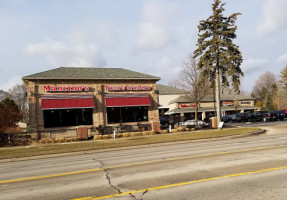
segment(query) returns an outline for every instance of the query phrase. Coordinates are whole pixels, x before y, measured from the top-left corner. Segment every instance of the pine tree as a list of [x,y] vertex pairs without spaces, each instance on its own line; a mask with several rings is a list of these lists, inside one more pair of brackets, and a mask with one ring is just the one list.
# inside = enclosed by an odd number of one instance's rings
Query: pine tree
[[223,17],[224,5],[226,5],[219,0],[214,0],[214,2],[212,5],[213,14],[206,20],[201,20],[198,27],[199,31],[198,37],[197,48],[194,52],[194,58],[200,57],[198,64],[198,69],[202,69],[202,76],[208,76],[211,82],[215,82],[216,107],[217,113],[217,120],[219,125],[220,119],[220,85],[229,86],[229,82],[231,81],[234,89],[239,94],[240,76],[244,76],[240,66],[243,60],[242,55],[237,45],[233,44],[232,40],[237,37],[235,33],[238,27],[235,24],[237,17],[241,13],[234,13],[228,17]]
[[272,96],[271,92],[267,92],[266,97],[266,102],[264,106],[265,110],[270,111],[274,110],[274,104],[273,106]]

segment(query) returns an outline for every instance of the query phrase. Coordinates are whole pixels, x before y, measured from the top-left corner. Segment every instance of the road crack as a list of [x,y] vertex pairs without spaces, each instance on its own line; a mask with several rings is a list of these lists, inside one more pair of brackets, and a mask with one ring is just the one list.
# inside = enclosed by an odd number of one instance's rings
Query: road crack
[[110,170],[109,172],[108,168],[105,168],[104,162],[100,160],[95,159],[93,160],[99,163],[100,163],[100,169],[103,169],[104,173],[105,171],[105,176],[107,180],[109,185],[116,190],[117,190],[117,191],[120,195],[122,192],[121,190],[114,185],[113,186],[110,174]]
[[[93,160],[99,163],[100,163],[100,169],[101,169],[105,172],[105,176],[107,180],[109,185],[118,192],[118,194],[124,193],[118,188],[118,187],[113,184],[111,179],[110,172],[107,167],[106,169],[105,166],[105,165],[103,161],[99,160],[98,160],[94,158]],[[134,194],[130,193],[129,194],[133,199],[138,200],[143,200],[143,196],[148,192],[148,189],[144,191],[140,196],[141,197],[136,197]]]
[[143,200],[143,196],[148,192],[148,189],[147,189],[138,197],[137,198],[134,194],[130,193],[129,194],[130,196],[136,200]]

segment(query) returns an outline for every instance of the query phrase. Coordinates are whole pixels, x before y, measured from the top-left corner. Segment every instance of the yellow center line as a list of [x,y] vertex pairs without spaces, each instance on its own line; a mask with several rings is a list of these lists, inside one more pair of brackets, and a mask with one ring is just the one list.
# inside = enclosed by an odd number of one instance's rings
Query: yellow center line
[[69,173],[56,174],[41,176],[32,177],[28,178],[16,179],[12,180],[0,181],[0,184],[6,183],[21,182],[21,181],[34,180],[47,178],[63,176],[69,175],[80,174],[85,173],[99,171],[103,169],[98,168],[97,169],[93,169],[81,171],[67,172]]
[[287,166],[283,166],[281,167],[273,168],[255,171],[246,172],[237,174],[234,174],[217,177],[210,178],[197,180],[187,182],[183,182],[169,185],[166,185],[149,188],[139,190],[135,190],[118,194],[114,194],[105,196],[97,197],[96,196],[88,197],[73,199],[71,200],[96,200],[105,199],[113,197],[128,195],[136,193],[140,193],[148,191],[158,190],[163,189],[175,187],[187,185],[197,183],[204,182],[221,179],[233,177],[243,176],[246,175],[262,173],[267,172],[284,169],[287,169]]
[[80,171],[76,171],[65,173],[48,175],[42,176],[38,176],[27,178],[16,179],[10,180],[6,180],[0,181],[0,184],[9,183],[19,182],[24,181],[41,179],[48,178],[64,176],[71,175],[86,173],[100,171],[108,169],[112,169],[125,167],[136,166],[140,165],[158,163],[172,161],[182,160],[186,159],[199,158],[213,156],[229,154],[236,153],[247,152],[254,151],[271,149],[283,147],[287,147],[287,145],[279,145],[275,146],[263,147],[251,149],[247,149],[235,151],[230,151],[222,152],[207,154],[198,155],[182,157],[173,158],[160,160],[141,162],[136,163],[121,165],[111,166],[109,167],[92,169]]

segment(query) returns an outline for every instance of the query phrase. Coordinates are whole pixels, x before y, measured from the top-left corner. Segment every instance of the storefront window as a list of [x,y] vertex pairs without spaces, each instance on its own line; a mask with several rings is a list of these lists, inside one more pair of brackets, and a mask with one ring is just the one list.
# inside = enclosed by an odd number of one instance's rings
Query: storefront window
[[135,122],[139,122],[148,121],[148,107],[146,106],[141,106],[139,107],[108,107],[107,109],[107,113],[108,123],[116,123]]
[[44,128],[55,127],[73,126],[86,125],[91,125],[93,124],[93,120],[92,116],[93,110],[92,108],[88,108],[84,109],[64,109],[48,110],[44,110]]

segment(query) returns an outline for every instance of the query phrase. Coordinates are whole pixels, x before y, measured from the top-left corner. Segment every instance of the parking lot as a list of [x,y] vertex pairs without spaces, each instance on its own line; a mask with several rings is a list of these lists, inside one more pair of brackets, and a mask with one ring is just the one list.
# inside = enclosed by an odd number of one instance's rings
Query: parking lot
[[285,119],[281,121],[281,120],[274,121],[262,122],[264,121],[254,122],[232,122],[224,123],[224,126],[232,127],[232,126],[236,127],[240,126],[247,127],[257,127],[279,125],[283,124],[287,124],[287,118],[285,118]]

